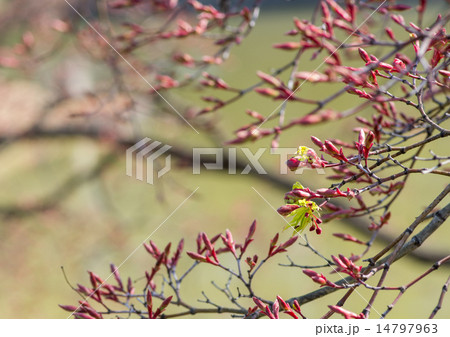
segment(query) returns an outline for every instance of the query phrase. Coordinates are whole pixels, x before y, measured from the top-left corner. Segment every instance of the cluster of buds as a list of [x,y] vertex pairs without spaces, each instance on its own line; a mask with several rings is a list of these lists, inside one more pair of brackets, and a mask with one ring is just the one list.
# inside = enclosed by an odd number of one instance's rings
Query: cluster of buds
[[62,309],[72,313],[72,314],[75,318],[84,319],[103,319],[103,318],[102,314],[98,313],[87,301],[79,301],[79,306],[65,305],[59,305]]
[[220,236],[227,250],[232,253],[235,258],[237,258],[236,251],[236,245],[233,239],[232,233],[227,229],[225,235],[223,235],[221,234]]
[[[377,87],[378,85],[376,80],[375,73],[371,72],[367,73],[362,71],[364,69],[347,66],[334,66],[330,72],[333,73],[333,78],[338,81],[351,85],[347,92],[353,94],[358,94],[363,91],[353,88],[359,86],[364,88],[368,88],[372,89]],[[370,98],[368,97],[362,97],[365,98]]]
[[249,267],[249,271],[252,271],[256,265],[258,261],[258,256],[256,254],[252,257],[247,257],[245,261]]
[[152,290],[156,290],[156,285],[153,280],[155,276],[163,265],[168,269],[172,269],[173,270],[176,266],[181,256],[184,246],[184,241],[183,239],[178,243],[177,248],[172,257],[170,257],[171,243],[167,244],[163,251],[159,250],[157,246],[150,240],[149,244],[145,243],[143,245],[146,250],[156,261],[155,265],[152,268],[151,272],[146,271],[145,274],[147,280],[147,284]]
[[205,79],[200,81],[200,84],[204,86],[211,87],[219,89],[225,89],[225,90],[229,88],[228,84],[225,81],[218,77],[212,75],[206,72],[203,72],[202,75]]
[[259,299],[255,297],[252,298],[257,307],[253,308],[249,308],[247,315],[254,313],[258,308],[260,309],[260,313],[270,318],[271,319],[279,319],[279,304],[276,300],[272,305],[272,308],[269,307],[269,305],[265,304]]
[[305,71],[301,71],[296,73],[295,72],[295,77],[298,79],[306,81],[313,83],[325,82],[329,82],[331,79],[329,75],[327,74],[323,74],[316,71],[312,72]]
[[[373,55],[369,55],[363,48],[359,48],[359,54],[365,65],[369,70],[373,83],[378,86],[376,78],[377,75],[384,77],[386,77],[379,72],[382,71],[389,75],[392,73],[399,73],[414,78],[419,78],[418,76],[408,71],[408,66],[411,62],[409,58],[399,53],[397,53],[392,63],[382,62],[378,60],[378,58]],[[427,51],[433,50],[429,62],[431,68],[435,68],[445,56],[448,51],[446,33],[445,27],[435,32],[429,45]],[[410,34],[411,38],[417,38],[418,34],[423,35],[428,34],[419,27],[412,23],[406,25],[404,18],[400,15],[391,15],[392,20],[403,27]],[[420,48],[419,39],[412,42],[415,53],[418,54]],[[391,28],[386,28],[386,32],[392,41],[397,41]],[[435,83],[440,86],[444,86],[444,84],[437,81]],[[440,15],[439,15],[436,22],[442,19]],[[390,8],[386,7],[384,9],[393,10],[394,7]],[[357,70],[362,71],[362,69],[358,69]]]
[[153,304],[152,297],[150,289],[147,293],[147,302],[146,304],[148,312],[148,318],[151,319],[155,319],[159,317],[165,310],[170,303],[172,299],[173,296],[171,296],[167,297],[155,311],[153,311]]
[[[259,139],[265,136],[269,135],[273,133],[272,130],[266,129],[261,129],[254,125],[255,124],[250,124],[242,127],[237,130],[236,129],[235,135],[236,133],[236,138],[232,140],[226,142],[224,143],[228,145],[235,144],[239,144],[248,141],[254,141]],[[205,108],[203,111],[208,108]]]
[[347,191],[342,191],[338,188],[334,189],[325,188],[317,189],[316,191],[312,191],[308,188],[294,188],[294,189],[286,193],[284,198],[288,204],[296,203],[300,200],[307,200],[316,199],[344,197],[349,199],[349,200],[355,197],[355,192],[348,188],[347,187]]
[[387,213],[381,216],[380,219],[379,223],[377,224],[373,222],[370,225],[368,229],[372,231],[378,230],[388,223],[391,216],[391,212],[387,212]]
[[[97,302],[103,304],[106,299],[114,302],[119,303],[119,294],[126,295],[126,296],[133,295],[135,290],[131,278],[128,278],[127,284],[125,287],[117,268],[114,264],[110,264],[111,272],[117,284],[116,286],[105,282],[100,276],[93,272],[88,272],[91,285],[91,288],[77,283],[76,291],[80,294]],[[90,305],[87,300],[79,301],[79,306],[65,305],[58,305],[63,309],[72,313],[75,318],[92,319],[99,319],[103,318],[102,314]]]
[[179,86],[179,82],[171,77],[167,75],[157,75],[156,78],[158,84],[155,85],[153,90],[152,91],[154,92],[159,91],[163,89],[169,89],[174,88]]
[[317,272],[310,269],[302,269],[303,273],[309,277],[316,283],[320,284],[321,287],[328,286],[334,288],[342,288],[342,286],[340,286],[330,281],[322,274],[317,273]]
[[365,315],[363,313],[357,314],[347,310],[339,306],[333,305],[329,305],[330,310],[336,313],[338,313],[344,316],[345,319],[365,319]]
[[[187,255],[196,261],[208,263],[216,266],[220,265],[217,255],[226,252],[231,252],[235,258],[241,258],[253,240],[253,236],[256,230],[256,221],[253,221],[245,238],[242,244],[235,243],[232,234],[228,229],[225,234],[219,234],[209,239],[206,233],[200,233],[197,238],[197,252],[187,252]],[[246,261],[249,266],[253,268],[259,258],[256,254],[253,258],[247,258]],[[217,249],[214,247],[215,243],[219,238],[223,241],[224,246]]]
[[[364,118],[359,116],[356,117],[356,120],[362,124],[368,127],[373,131],[366,130],[366,128],[362,128],[363,131],[368,132],[373,132],[374,139],[371,141],[376,140],[379,144],[381,137],[381,131],[384,127],[384,129],[392,128],[399,125],[406,124],[399,121],[397,123],[397,118],[391,116],[385,107],[383,103],[379,105],[373,105],[373,108],[378,111],[378,115],[373,115],[372,118],[372,122],[371,122]],[[392,119],[395,122],[384,120],[385,116]],[[370,138],[373,136],[369,135],[367,136]]]
[[325,122],[327,121],[339,119],[341,116],[341,114],[331,109],[325,109],[315,113],[311,113],[297,119],[292,120],[289,125],[311,125]]
[[295,319],[296,319],[300,318],[296,315],[299,314],[303,319],[307,318],[302,314],[300,306],[297,300],[292,301],[292,307],[285,301],[279,296],[277,296],[277,301],[278,301],[281,308],[283,309],[284,313],[288,314],[290,316]]
[[[195,26],[182,19],[178,19],[176,23],[177,25],[176,29],[169,31],[164,31],[160,32],[153,37],[152,40],[160,39],[179,38],[184,38],[190,35],[200,35],[206,32],[209,27],[210,21],[216,25],[222,25],[224,20],[227,16],[227,14],[220,12],[212,6],[206,6],[197,1],[188,1],[189,5],[199,12]],[[151,0],[147,2],[158,11],[172,11],[176,9],[179,0]],[[141,0],[117,0],[109,3],[109,7],[113,9],[119,9],[136,6],[145,2]],[[131,45],[123,50],[127,51],[131,50],[136,43],[135,37],[142,32],[133,28],[129,35],[127,34],[119,36],[119,40],[128,40]]]
[[[399,70],[404,70],[402,69],[403,67],[399,65],[404,63],[400,60],[396,58],[395,57],[394,64],[398,65],[399,66],[392,65],[388,63],[379,61],[377,57],[373,55],[369,55],[363,48],[358,48],[359,54],[362,60],[366,62],[365,66],[371,69],[371,71],[379,70],[383,71],[387,73],[394,72],[399,72]],[[398,62],[400,61],[401,63]]]
[[344,162],[348,162],[348,161],[347,157],[343,154],[343,149],[338,150],[335,146],[331,141],[327,140],[326,140],[323,144],[319,138],[312,136],[311,135],[311,139],[313,143],[319,147],[321,151],[332,156],[332,157]]
[[361,278],[361,274],[362,266],[356,266],[351,259],[350,259],[346,257],[341,254],[340,253],[338,257],[331,255],[333,256],[331,256],[337,267],[335,271],[338,272],[342,272],[349,275],[350,276],[356,280],[358,280]]
[[291,171],[295,171],[299,168],[312,168],[310,169],[319,168],[323,168],[328,163],[321,158],[319,158],[315,151],[312,149],[304,146],[300,146],[297,151],[295,155],[287,161],[287,165]]
[[[287,200],[286,198],[287,204],[278,208],[277,212],[283,216],[290,216],[293,218],[291,220],[285,228],[286,229],[291,228],[294,230],[293,234],[297,234],[302,232],[308,225],[310,226],[309,231],[316,231],[317,234],[321,234],[322,232],[320,225],[322,222],[319,212],[320,208],[315,202],[308,200],[300,198],[292,198]],[[302,187],[298,182],[297,187]]]
[[[377,75],[386,78],[388,77],[379,72],[381,71],[390,75],[393,73],[398,73],[406,75],[413,78],[418,78],[417,76],[407,71],[407,65],[411,63],[409,59],[403,55],[397,54],[391,64],[386,62],[379,61],[377,57],[373,55],[369,55],[363,48],[359,48],[358,50],[361,58],[365,63],[366,68],[370,76],[369,75],[368,79],[371,83],[367,82],[362,85],[373,88],[378,86]],[[362,95],[357,89],[351,88],[348,92],[356,94],[363,98],[372,99],[373,97],[369,94],[365,93],[366,96]],[[439,62],[439,52],[432,57],[436,57],[435,61]],[[362,72],[366,69],[354,68],[354,71]],[[391,31],[387,31],[388,35],[392,32]],[[360,85],[360,83],[353,83],[357,85]]]
[[294,19],[295,28],[287,33],[287,35],[294,36],[300,33],[302,37],[301,41],[289,42],[275,44],[274,47],[279,49],[290,50],[300,49],[304,50],[313,48],[318,50],[313,55],[313,59],[319,54],[320,50],[325,50],[330,54],[327,63],[340,66],[341,62],[339,54],[335,52],[335,47],[331,42],[335,37],[334,28],[342,29],[347,32],[354,33],[354,26],[357,8],[354,4],[349,3],[346,9],[342,8],[335,0],[327,0],[320,3],[323,16],[323,20],[324,24],[323,29],[306,20]]
[[[88,296],[101,304],[105,298],[106,299],[115,301],[119,300],[115,292],[128,293],[134,290],[133,289],[131,283],[131,279],[128,280],[128,286],[126,290],[124,288],[119,276],[116,268],[114,271],[114,275],[118,283],[118,286],[112,285],[107,283],[96,274],[92,272],[89,272],[90,280],[92,287],[91,288],[78,284],[78,292],[82,293],[83,295]],[[114,268],[112,264],[111,269]]]
[[[200,80],[200,84],[206,87],[211,87],[217,89],[229,90],[228,89],[232,90],[224,80],[218,77],[212,75],[206,72],[203,72],[202,75],[205,79],[204,80]],[[198,112],[198,116],[205,113],[214,111],[222,107],[226,104],[223,100],[213,96],[202,97],[203,101],[215,103],[215,105],[206,108]]]
[[[251,16],[249,9],[245,6],[241,11],[230,13],[225,13],[220,11],[211,5],[205,5],[198,1],[194,0],[188,0],[188,4],[196,11],[198,12],[197,19],[198,21],[195,27],[181,19],[177,21],[178,29],[170,32],[164,32],[160,34],[160,38],[183,38],[189,35],[193,35],[195,34],[200,35],[204,33],[212,27],[217,26],[221,27],[227,18],[234,16],[241,16],[246,23],[250,22]],[[231,35],[230,37],[216,41],[217,46],[232,42],[240,43],[240,36]],[[172,8],[173,2],[178,2],[175,0],[164,1],[171,3],[170,6],[166,6],[167,9]]]
[[252,298],[256,306],[252,308],[249,308],[246,317],[250,316],[257,312],[259,308],[259,313],[266,316],[271,319],[279,319],[280,310],[291,317],[298,320],[300,315],[303,319],[307,318],[302,314],[300,306],[297,300],[293,300],[292,307],[278,295],[277,298],[273,303],[271,307],[267,304],[266,304],[256,297]]
[[189,0],[188,2],[193,8],[199,12],[200,12],[199,17],[199,19],[213,20],[217,20],[221,21],[225,19],[226,18],[226,14],[219,11],[214,7],[210,5],[205,5],[195,0]]
[[[208,263],[216,266],[220,265],[214,245],[214,243],[221,235],[217,235],[210,240],[206,234],[207,233],[200,233],[197,239],[197,252],[187,252],[187,255],[193,259],[202,262]],[[202,248],[202,241],[205,244]]]
[[194,27],[189,23],[185,20],[179,19],[177,22],[177,29],[173,31],[169,32],[164,32],[160,34],[160,38],[164,39],[175,38],[184,38],[190,35],[194,35],[198,34],[199,35],[203,34],[206,30],[208,24],[207,20],[199,20],[196,26]]
[[[173,254],[171,254],[171,243],[167,244],[164,249],[159,249],[153,241],[144,244],[144,248],[156,262],[150,272],[145,272],[147,282],[142,295],[136,295],[132,280],[128,277],[128,282],[123,282],[116,266],[111,264],[111,273],[118,285],[109,284],[94,272],[89,272],[91,287],[78,285],[77,292],[99,303],[107,310],[107,315],[116,312],[107,306],[106,300],[114,301],[116,305],[124,305],[130,309],[130,313],[136,314],[143,318],[147,317],[151,319],[164,318],[163,313],[171,303],[179,305],[179,301],[172,303],[173,296],[165,296],[163,290],[157,292],[157,287],[154,281],[155,276],[164,267],[170,275],[176,275],[176,268],[183,251],[185,241],[181,240]],[[266,258],[257,265],[259,259],[257,255],[243,257],[252,241],[256,230],[256,221],[253,221],[243,242],[238,245],[234,240],[231,232],[227,229],[225,234],[219,234],[209,239],[206,233],[199,233],[196,240],[197,248],[195,252],[187,252],[188,256],[197,261],[207,263],[231,271],[219,262],[218,255],[222,253],[231,253],[238,263],[242,260],[248,264],[249,268],[248,272],[253,271],[253,275],[260,266],[271,257],[284,252],[297,241],[298,236],[292,237],[286,241],[278,244],[279,234],[276,234],[270,242],[269,248]],[[86,301],[80,301],[79,306],[67,305],[60,305],[61,308],[72,313],[75,318],[103,318],[104,312],[99,312]],[[259,307],[274,318],[278,318],[278,314],[281,305],[283,311],[293,317],[301,314],[299,305],[296,301],[291,306],[280,298],[277,303],[270,309],[266,310],[265,307]],[[140,303],[145,306],[146,310],[136,310],[129,304],[130,298],[139,298]],[[162,301],[158,308],[154,304],[154,297]],[[258,311],[258,306],[249,310],[249,315]],[[194,266],[199,262],[194,262]]]
[[[242,38],[242,33],[249,24],[252,18],[251,12],[247,7],[243,7],[241,11],[223,12],[211,5],[207,5],[195,0],[188,0],[186,5],[192,8],[185,8],[188,12],[192,9],[197,13],[195,20],[189,20],[181,19],[176,11],[177,9],[178,0],[151,0],[145,2],[159,12],[170,12],[166,15],[173,15],[173,22],[178,17],[175,23],[175,28],[168,24],[165,27],[171,30],[160,29],[152,36],[146,36],[139,40],[137,37],[143,36],[144,30],[139,25],[129,24],[130,31],[115,37],[120,41],[124,41],[128,44],[120,51],[125,52],[129,52],[142,45],[156,41],[168,39],[182,39],[192,36],[202,36],[209,31],[224,26],[226,19],[233,17],[242,17],[242,22],[237,29],[227,36],[216,40],[215,44],[219,46],[233,43],[237,44],[241,42]],[[206,55],[199,60],[195,61],[191,55],[184,53],[177,53],[172,56],[175,61],[189,67],[193,67],[197,65],[220,64],[224,61],[223,55],[210,56]],[[109,3],[109,7],[113,9],[121,9],[136,6],[145,3],[141,0],[116,0]],[[172,19],[167,22],[171,23]]]
[[263,81],[271,85],[271,87],[267,88],[256,88],[255,91],[263,96],[267,96],[271,97],[276,100],[292,100],[290,101],[301,100],[293,94],[296,93],[290,89],[280,80],[268,74],[258,71],[257,74]]
[[279,237],[279,236],[278,232],[270,242],[269,247],[267,258],[272,257],[279,253],[286,252],[288,247],[292,245],[297,241],[298,237],[299,236],[294,236],[289,239],[285,242],[277,246],[277,244]]
[[373,145],[373,140],[374,142],[375,137],[374,133],[370,130],[367,136],[367,138],[365,132],[361,129],[359,134],[358,141],[354,143],[357,150],[358,150],[358,154],[360,158],[364,158],[366,162],[366,167],[367,165],[367,160],[369,156],[369,152]]
[[184,53],[174,53],[172,57],[174,61],[187,67],[191,68],[195,66],[196,64],[195,60],[190,54]]
[[[256,228],[256,221],[254,221],[250,227],[247,235],[242,244],[235,243],[232,234],[228,229],[224,235],[222,234],[217,235],[210,239],[208,237],[205,233],[200,233],[197,239],[197,252],[187,252],[188,256],[197,261],[211,264],[215,266],[221,266],[219,261],[217,255],[222,253],[229,252],[237,259],[241,259],[252,241]],[[270,242],[266,260],[280,253],[286,252],[288,247],[292,246],[298,238],[298,236],[293,236],[286,241],[277,245],[279,237],[278,232]],[[251,272],[258,262],[258,256],[254,255],[253,257],[248,257],[244,260],[248,265]],[[214,247],[215,243],[219,238],[223,241],[224,246],[217,249]]]
[[369,100],[373,100],[374,98],[372,95],[372,94],[366,92],[366,91],[354,88],[350,88],[346,91],[350,94],[356,95],[360,97],[361,98],[367,99]]
[[149,254],[157,261],[161,261],[161,263],[169,268],[172,268],[176,266],[181,256],[184,246],[184,241],[183,239],[178,243],[177,248],[172,257],[169,257],[171,248],[171,243],[167,244],[163,251],[159,250],[155,243],[149,240],[149,244],[144,243],[144,247]]

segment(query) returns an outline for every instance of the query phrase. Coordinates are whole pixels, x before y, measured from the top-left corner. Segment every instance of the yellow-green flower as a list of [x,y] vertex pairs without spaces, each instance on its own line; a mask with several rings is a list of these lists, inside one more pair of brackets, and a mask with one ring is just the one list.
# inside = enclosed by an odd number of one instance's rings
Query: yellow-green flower
[[[322,231],[319,225],[322,221],[320,219],[320,208],[314,201],[302,199],[297,199],[299,200],[289,202],[285,207],[280,207],[279,212],[280,214],[292,217],[291,221],[289,223],[284,229],[292,228],[294,230],[293,235],[299,234],[308,226],[310,226],[310,231],[315,230],[318,235]],[[295,182],[292,189],[302,189],[304,188],[299,182]],[[286,214],[288,209],[293,209],[291,213]],[[299,207],[293,207],[294,205]]]

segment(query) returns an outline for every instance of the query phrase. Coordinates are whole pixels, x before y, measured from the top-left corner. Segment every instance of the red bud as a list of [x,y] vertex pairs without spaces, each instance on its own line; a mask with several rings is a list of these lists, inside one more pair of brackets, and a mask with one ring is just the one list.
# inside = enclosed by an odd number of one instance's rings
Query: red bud
[[296,158],[290,158],[286,163],[286,164],[291,171],[295,171],[299,166],[300,165],[300,161]]
[[358,48],[359,53],[361,58],[362,58],[363,61],[368,62],[370,61],[370,58],[368,53],[362,48]]
[[187,255],[193,259],[199,261],[203,262],[207,262],[207,261],[206,257],[194,252],[187,252]]
[[78,310],[79,309],[75,306],[69,305],[57,305],[60,307],[64,310],[71,312],[74,312]]
[[335,147],[333,143],[328,140],[325,141],[325,146],[327,150],[333,154],[339,154],[339,150]]
[[302,45],[302,43],[300,42],[287,42],[283,43],[275,44],[272,46],[275,48],[286,50],[292,50],[299,49]]
[[301,206],[294,204],[288,204],[283,206],[282,206],[277,209],[277,211],[280,215],[284,216],[288,216],[293,211],[299,208]]
[[274,85],[272,86],[278,87],[282,85],[282,82],[276,78],[263,72],[259,71],[258,70],[257,74],[262,80],[268,83]]
[[346,241],[350,241],[361,244],[365,244],[365,243],[358,239],[348,234],[340,233],[333,233],[333,236],[340,238]]
[[394,34],[391,28],[390,27],[386,27],[385,30],[390,39],[394,41],[397,41],[397,39],[396,39]]

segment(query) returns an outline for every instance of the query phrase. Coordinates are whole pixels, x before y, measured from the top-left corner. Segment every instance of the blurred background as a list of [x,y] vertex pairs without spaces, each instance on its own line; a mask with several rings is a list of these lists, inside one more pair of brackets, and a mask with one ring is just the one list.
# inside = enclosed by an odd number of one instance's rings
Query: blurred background
[[[254,219],[258,222],[253,251],[265,255],[270,239],[286,225],[274,210],[283,204],[284,194],[297,179],[309,187],[329,186],[329,181],[314,171],[306,171],[300,176],[280,175],[280,158],[269,154],[270,140],[266,139],[243,145],[251,149],[268,148],[260,161],[270,175],[230,175],[222,171],[204,171],[199,175],[193,175],[189,158],[193,147],[215,147],[233,138],[233,131],[252,121],[244,112],[249,108],[268,116],[279,104],[252,92],[219,112],[188,120],[200,133],[194,132],[170,107],[151,91],[147,84],[95,34],[65,2],[48,0],[36,2],[18,1],[0,1],[0,257],[0,318],[65,318],[69,316],[57,304],[75,304],[79,297],[64,280],[62,265],[71,284],[88,284],[87,269],[107,278],[110,263],[120,264],[138,246],[198,187],[197,191],[150,238],[160,247],[184,238],[186,250],[194,250],[197,233],[203,231],[212,236],[230,229],[237,241],[242,241]],[[221,65],[212,65],[207,71],[222,78],[232,87],[245,88],[257,82],[256,70],[270,72],[292,60],[292,53],[273,49],[272,44],[287,41],[286,32],[293,28],[292,17],[310,19],[314,9],[308,1],[266,1],[254,28],[241,44],[233,46],[228,59]],[[154,86],[163,84],[153,69],[163,69],[165,74],[177,79],[196,75],[197,69],[175,66],[168,55],[177,51],[199,57],[217,52],[213,41],[194,39],[174,39],[142,47],[130,54],[129,60]],[[151,186],[125,174],[125,149],[145,136],[173,146],[171,171]],[[106,1],[72,1],[71,4],[107,37],[130,34],[130,28],[119,23],[132,22],[143,27],[160,27],[164,22],[164,14],[148,17],[148,7],[120,11],[109,8]],[[385,229],[386,238],[393,238],[404,230],[448,182],[445,177],[414,175],[398,201],[390,223]],[[288,298],[315,290],[316,286],[299,269],[283,267],[278,263],[288,263],[286,256],[280,255],[262,269],[254,286],[261,296],[272,299],[277,295]],[[412,256],[397,261],[386,282],[392,286],[404,285],[450,252],[448,241],[450,229],[444,226]],[[388,317],[393,318],[423,318],[429,315],[435,306],[450,269],[443,267],[408,291]],[[367,241],[370,233],[364,226],[358,227],[348,222],[333,221],[324,225],[322,235],[308,235],[311,244],[324,255],[360,253],[364,247],[343,243],[331,233],[348,233]],[[351,143],[356,135],[343,132],[356,125],[355,120],[348,119],[313,127],[293,129],[281,136],[280,147],[312,146],[309,137],[338,138]],[[225,284],[227,275],[210,266],[202,266],[185,281],[184,297],[195,304],[203,289],[211,299],[228,304],[211,283]],[[230,94],[202,88],[194,81],[187,86],[160,93],[186,117],[208,105],[199,98],[210,94],[225,98]],[[122,275],[138,281],[154,262],[141,247],[119,270]],[[325,313],[327,304],[334,304],[343,294],[336,293],[303,306],[306,317],[317,317]],[[304,247],[295,246],[288,254],[297,263],[314,265],[324,263]],[[361,297],[355,296],[348,303],[347,310],[361,311],[369,294],[361,290]],[[382,294],[373,307],[381,314],[398,293]],[[434,20],[436,13],[449,11],[446,1],[434,1],[428,22]],[[317,97],[327,95],[313,86],[305,87],[303,93]],[[437,317],[450,318],[450,305],[446,300]],[[288,113],[302,116],[302,105],[289,107]],[[229,318],[229,315],[209,314],[194,318]],[[300,70],[312,70],[317,61],[300,66]],[[376,253],[383,245],[383,241],[374,245],[372,253]],[[185,257],[179,268],[186,268],[190,262]],[[281,233],[283,241],[292,234],[287,231]],[[240,160],[245,159],[237,146]]]

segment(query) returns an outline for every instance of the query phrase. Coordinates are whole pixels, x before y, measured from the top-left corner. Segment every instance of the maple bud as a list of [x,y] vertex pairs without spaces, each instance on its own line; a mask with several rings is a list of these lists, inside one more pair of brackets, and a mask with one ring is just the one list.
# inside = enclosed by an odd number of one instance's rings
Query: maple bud
[[391,15],[392,20],[398,24],[402,26],[404,26],[405,25],[405,21],[403,17],[404,16],[398,15]]
[[369,131],[369,133],[366,138],[364,144],[364,146],[368,149],[370,149],[373,144],[373,142],[375,138],[375,136],[373,132],[371,131]]
[[363,144],[365,141],[365,133],[363,129],[361,129],[359,134],[358,141],[359,144]]
[[358,315],[341,307],[334,305],[329,305],[328,307],[334,312],[338,313],[344,316],[344,318],[349,319],[355,318],[356,319],[360,318],[364,318],[364,316],[365,315],[361,314]]
[[314,144],[321,148],[322,151],[324,149],[324,145],[317,137],[311,136],[311,140],[312,140]]
[[370,61],[370,58],[368,53],[362,48],[358,48],[358,49],[360,56],[363,60],[363,61],[368,62]]
[[302,43],[300,42],[286,42],[284,43],[275,44],[274,43],[273,48],[276,48],[286,50],[292,50],[299,49],[302,45]]
[[313,281],[322,285],[323,285],[327,284],[327,280],[326,277],[322,274],[318,274],[318,273],[312,270],[308,269],[304,269],[303,272],[305,274],[310,277]]
[[325,146],[327,150],[333,154],[339,154],[339,150],[335,147],[333,143],[328,140],[325,141]]
[[341,7],[333,0],[326,0],[326,1],[328,4],[340,17],[346,21],[350,22],[352,21],[352,17]]
[[278,79],[272,76],[261,71],[258,71],[257,74],[262,80],[268,83],[274,85],[272,86],[278,87],[282,85],[282,82]]
[[295,171],[299,166],[300,164],[300,160],[294,157],[295,158],[290,158],[286,163],[289,168],[291,171]]
[[348,234],[340,233],[333,233],[333,236],[340,238],[346,241],[350,241],[361,244],[365,244],[365,243],[358,239]]
[[205,256],[203,256],[200,254],[193,252],[187,252],[187,255],[193,259],[199,261],[203,262],[207,262],[207,260]]
[[397,41],[394,34],[393,30],[389,27],[386,27],[385,30],[390,39],[394,41]]
[[419,4],[416,9],[418,13],[423,13],[426,7],[427,1],[428,0],[419,0]]
[[271,88],[256,88],[255,91],[260,94],[266,96],[277,97],[279,96],[279,92],[275,89]]

